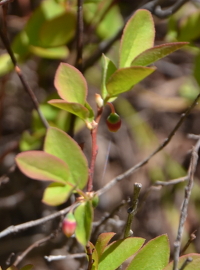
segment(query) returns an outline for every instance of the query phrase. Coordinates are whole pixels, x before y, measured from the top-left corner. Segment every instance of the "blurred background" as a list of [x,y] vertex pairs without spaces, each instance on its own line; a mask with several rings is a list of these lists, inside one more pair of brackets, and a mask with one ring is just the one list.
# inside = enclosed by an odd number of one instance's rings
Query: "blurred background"
[[[99,148],[94,177],[94,189],[98,190],[118,175],[124,172],[145,158],[166,138],[181,116],[199,93],[200,75],[200,27],[200,9],[199,1],[188,1],[174,14],[165,20],[154,16],[156,32],[155,45],[177,41],[189,41],[189,45],[155,63],[157,70],[127,93],[122,94],[114,103],[115,109],[122,119],[122,128],[116,133],[110,133],[105,124],[105,120],[110,112],[109,107],[105,109],[98,129],[98,142]],[[181,205],[184,195],[185,182],[163,187],[154,185],[156,181],[167,181],[185,176],[190,162],[191,150],[197,140],[188,138],[188,134],[200,134],[199,118],[200,114],[200,106],[197,104],[175,135],[167,147],[151,159],[149,163],[102,195],[98,206],[95,211],[95,224],[109,213],[114,213],[92,236],[93,242],[101,232],[113,231],[117,233],[116,239],[122,237],[128,208],[127,201],[132,196],[134,183],[138,182],[142,184],[139,206],[133,224],[134,235],[149,240],[161,234],[168,233],[171,248],[176,237]],[[58,127],[69,132],[71,117],[68,113],[53,107],[46,102],[57,96],[54,84],[54,76],[58,66],[61,61],[74,65],[76,57],[75,28],[76,22],[76,1],[50,0],[43,1],[15,0],[9,4],[6,17],[9,38],[23,73],[41,104],[40,107],[50,125]],[[12,65],[2,43],[0,42],[0,202],[0,231],[10,226],[41,218],[66,207],[70,201],[56,208],[43,204],[41,200],[46,184],[26,178],[15,166],[14,158],[18,152],[33,149],[42,149],[45,130],[37,114],[29,97],[25,92],[18,77],[12,70]],[[83,59],[87,61],[102,42],[106,42],[117,34],[130,14],[143,5],[141,1],[103,1],[85,1],[83,9],[85,25]],[[19,265],[23,266],[28,263],[32,263],[36,269],[84,269],[85,258],[75,260],[69,258],[49,263],[43,256],[62,255],[85,252],[73,238],[68,239],[59,231],[53,239],[32,250]],[[46,223],[0,239],[0,264],[3,270],[30,245],[55,231],[59,226],[61,218]],[[62,26],[63,33],[67,32],[62,45],[54,44],[55,40],[50,36],[48,44],[41,45],[42,33],[46,28],[42,25],[47,19],[45,6],[53,2],[58,3],[71,14],[69,25]],[[188,241],[190,234],[196,231],[196,238],[186,252],[200,252],[200,186],[199,182],[200,170],[198,165],[195,177],[195,182],[190,202],[183,240],[183,245]],[[95,111],[95,93],[100,93],[102,70],[101,59],[96,59],[93,65],[84,67],[84,73],[89,87],[88,100]],[[83,150],[89,161],[91,156],[91,137],[83,122],[77,120],[75,124],[75,141],[84,145]],[[118,60],[119,40],[116,40],[106,53],[117,65]],[[175,1],[163,1],[163,8],[167,9]],[[34,32],[31,40],[27,41],[25,33]],[[1,27],[3,20],[3,13],[1,9]],[[52,27],[52,33],[59,31]]]

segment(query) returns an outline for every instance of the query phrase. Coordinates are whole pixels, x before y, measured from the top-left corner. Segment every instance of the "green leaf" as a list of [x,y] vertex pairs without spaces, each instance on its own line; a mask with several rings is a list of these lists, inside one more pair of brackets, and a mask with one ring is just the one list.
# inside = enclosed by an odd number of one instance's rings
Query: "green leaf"
[[0,76],[2,76],[8,73],[14,69],[13,63],[12,62],[8,53],[4,53],[6,54],[2,54],[0,57]]
[[92,256],[93,262],[92,269],[90,270],[98,270],[98,262],[99,258],[98,260],[98,254],[94,246],[91,242],[88,242],[88,244],[90,248],[90,250],[94,251],[92,252]]
[[200,12],[199,10],[196,12],[191,13],[188,17],[187,17],[183,20],[182,21],[178,31],[179,32],[178,39],[180,41],[192,41],[200,37],[200,27],[199,29],[200,21]]
[[17,155],[16,158],[16,162],[19,168],[25,175],[29,177],[37,180],[50,181],[54,181],[59,183],[63,183],[65,184],[68,179],[70,175],[69,169],[67,164],[65,162],[58,158],[50,154],[46,153],[42,151],[29,151],[27,152],[23,152]]
[[79,205],[74,212],[74,215],[77,222],[77,225],[75,233],[76,237],[80,244],[81,244],[84,246],[88,243],[90,236],[91,232],[91,228],[93,217],[93,209],[90,201],[86,201],[88,202],[84,202]]
[[121,240],[119,240],[115,242],[110,244],[104,251],[101,257],[99,262],[99,266],[98,270],[114,270],[119,267],[122,263],[139,250],[143,244],[145,240],[146,239],[141,238],[131,237]]
[[132,61],[131,65],[136,66],[146,66],[151,64],[173,52],[188,44],[187,42],[174,42],[176,43],[171,43],[159,45],[149,49],[145,51],[140,54]]
[[66,101],[72,103],[79,103],[83,105],[85,104],[85,102],[87,94],[87,85],[86,81],[84,77],[80,71],[74,67],[70,65],[65,63],[61,63],[58,68],[56,72],[56,74],[54,84],[57,90],[60,97]]
[[26,32],[29,42],[32,45],[40,47],[42,44],[40,34],[40,30],[43,24],[47,21],[57,17],[61,15],[66,12],[66,9],[64,5],[59,4],[54,1],[56,0],[45,0],[47,1],[42,1],[42,2],[38,8],[34,11],[30,19],[29,19],[24,31]]
[[44,192],[42,201],[47,204],[52,206],[56,206],[61,204],[64,203],[68,199],[72,192],[73,189],[74,188],[69,185],[65,185],[58,183],[51,183],[45,190]]
[[121,40],[120,51],[120,67],[128,67],[130,66],[133,59],[138,55],[144,51],[150,48],[154,45],[155,32],[153,19],[151,14],[149,11],[140,9],[142,10],[137,10],[127,23],[124,29],[123,35]]
[[88,113],[87,119],[84,119],[90,122],[92,122],[92,121],[94,118],[94,114],[93,110],[88,102],[85,103],[85,108],[88,109],[89,115]]
[[20,269],[21,270],[31,270],[33,267],[33,265],[29,264],[25,266]]
[[[192,254],[189,254],[182,256],[179,258],[178,268],[179,270],[181,266],[182,266],[186,259],[190,257],[193,261],[187,265],[184,269],[187,270],[199,270],[200,260],[200,254],[190,253]],[[163,270],[173,270],[173,262],[172,262],[166,266]]]
[[115,73],[111,76],[106,85],[109,96],[109,97],[116,96],[131,89],[133,86],[155,71],[155,67],[142,67],[134,66],[134,67],[118,69]]
[[97,251],[98,255],[99,259],[100,258],[104,250],[109,242],[113,237],[116,234],[112,232],[108,232],[110,233],[104,233],[100,234],[97,240],[95,247]]
[[31,52],[36,55],[40,57],[54,59],[62,59],[66,58],[69,54],[69,51],[67,47],[66,46],[62,46],[53,48],[44,48],[40,47],[30,46],[30,52]]
[[168,237],[166,235],[162,235],[150,241],[140,250],[126,269],[127,270],[142,270],[140,269],[147,270],[162,270],[167,264],[169,260],[169,256],[170,252],[169,243]]
[[[113,5],[105,14],[104,19],[100,21],[101,22],[97,24],[97,28],[96,29],[99,36],[104,39],[108,39],[114,36],[119,30],[123,25],[123,19],[118,6],[117,5]],[[108,0],[106,1],[103,2],[107,4]],[[112,28],[112,32],[111,30]],[[105,10],[106,12],[106,9]]]
[[83,120],[87,120],[88,118],[90,113],[87,108],[82,105],[79,103],[70,103],[63,100],[55,100],[57,99],[48,101],[48,103],[56,107],[69,112],[77,116]]
[[51,127],[49,128],[48,128],[45,140],[44,149],[45,152],[53,155],[57,157],[66,163],[67,163],[70,171],[70,177],[68,181],[77,185],[80,189],[84,188],[87,182],[88,178],[88,164],[86,158],[81,149],[79,145],[67,134],[63,131],[60,130],[56,128]]
[[102,83],[101,90],[102,98],[105,99],[108,94],[106,86],[106,84],[108,81],[108,80],[111,76],[117,69],[111,60],[103,54],[102,56],[103,64],[103,68]]
[[40,30],[40,35],[41,45],[44,47],[55,47],[63,45],[69,42],[72,37],[74,36],[76,27],[76,17],[75,13],[67,10],[65,13],[51,20],[44,22]]

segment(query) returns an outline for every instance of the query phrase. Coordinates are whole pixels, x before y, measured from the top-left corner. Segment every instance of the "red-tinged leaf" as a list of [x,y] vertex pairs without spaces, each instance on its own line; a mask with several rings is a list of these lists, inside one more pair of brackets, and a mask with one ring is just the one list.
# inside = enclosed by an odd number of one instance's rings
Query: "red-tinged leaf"
[[138,55],[144,51],[154,46],[155,31],[153,19],[151,14],[148,10],[140,10],[136,11],[132,17],[130,18],[125,27],[124,30],[121,41],[120,50],[120,68],[126,67],[130,66],[133,59]]
[[[191,259],[192,257],[192,262],[191,262],[183,269],[188,270],[199,270],[200,268],[200,254],[190,253],[192,254],[189,254],[182,256],[179,258],[178,269],[180,269],[180,268],[186,260],[186,259],[190,257]],[[173,261],[169,263],[163,270],[173,270]]]
[[104,233],[100,234],[97,240],[95,247],[97,251],[98,255],[99,259],[100,258],[104,250],[108,244],[111,239],[112,239],[115,234],[116,233],[110,232],[108,233]]
[[136,66],[132,67],[119,69],[112,75],[108,81],[107,86],[107,91],[110,97],[116,96],[131,89],[133,86],[155,71],[155,67],[147,67]]
[[74,188],[72,186],[65,184],[67,185],[65,185],[58,183],[51,183],[45,190],[44,192],[42,201],[47,204],[52,206],[56,206],[61,204],[67,201],[67,200],[71,194]]
[[58,158],[50,154],[40,151],[26,151],[28,152],[23,152],[17,155],[16,160],[16,162],[20,170],[27,176],[34,179],[39,180],[48,181],[52,181],[56,182],[63,183],[65,184],[68,179],[70,175],[69,169],[67,164],[65,162]]
[[162,270],[167,264],[169,260],[169,252],[170,254],[169,242],[168,238],[166,235],[162,235],[150,241],[139,251],[133,259],[132,261],[126,269],[127,270],[142,270],[140,269],[147,270]]
[[101,257],[99,262],[99,266],[98,270],[114,270],[117,268],[125,261],[139,250],[143,244],[145,240],[146,239],[134,237],[135,238],[131,237],[126,239],[115,241],[117,242],[112,243],[107,247],[105,249]]
[[80,71],[74,67],[70,65],[65,63],[61,63],[58,68],[56,72],[54,83],[60,97],[64,100],[70,103],[79,103],[83,105],[85,104],[87,93],[87,85],[86,81],[84,77]]
[[67,134],[65,132],[53,127],[50,127],[47,131],[46,137],[45,139],[44,150],[45,152],[53,155],[64,161],[64,162],[68,164],[70,172],[71,172],[70,177],[68,180],[69,182],[74,184],[81,189],[84,188],[87,182],[88,178],[88,162],[79,145]]
[[88,242],[88,244],[90,248],[90,249],[92,252],[92,256],[93,262],[92,269],[90,270],[98,270],[98,262],[99,260],[97,251],[93,244],[90,242]]
[[166,56],[175,51],[188,44],[188,42],[177,42],[175,43],[170,43],[156,46],[145,51],[140,54],[132,61],[131,65],[136,66],[147,66]]
[[79,103],[70,103],[63,100],[53,99],[55,100],[52,100],[48,101],[48,103],[56,107],[69,112],[77,116],[83,120],[87,120],[89,116],[89,112],[88,109]]

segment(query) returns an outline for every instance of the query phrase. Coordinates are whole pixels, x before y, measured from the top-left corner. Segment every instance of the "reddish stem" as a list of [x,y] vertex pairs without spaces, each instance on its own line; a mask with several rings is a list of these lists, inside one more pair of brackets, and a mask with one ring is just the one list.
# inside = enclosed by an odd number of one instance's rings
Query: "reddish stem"
[[97,139],[97,135],[98,125],[103,111],[103,107],[99,108],[98,107],[97,115],[95,120],[97,124],[97,126],[93,129],[91,130],[92,144],[92,155],[90,164],[90,168],[88,181],[87,188],[87,192],[91,192],[93,189],[93,181],[94,169],[97,155],[98,151]]
[[114,114],[115,113],[115,109],[113,104],[109,102],[107,102],[107,105],[109,105],[111,109],[111,112]]

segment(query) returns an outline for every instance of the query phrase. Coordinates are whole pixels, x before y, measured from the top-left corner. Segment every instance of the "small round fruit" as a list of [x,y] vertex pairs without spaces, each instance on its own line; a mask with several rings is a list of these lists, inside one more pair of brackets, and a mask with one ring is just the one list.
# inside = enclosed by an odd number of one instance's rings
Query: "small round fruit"
[[107,126],[109,130],[109,131],[113,132],[117,132],[120,129],[121,125],[121,120],[120,116],[116,113],[111,113],[108,117],[106,121]]
[[63,232],[67,237],[71,237],[75,232],[76,226],[76,221],[74,216],[72,212],[69,212],[64,219],[62,224],[62,228]]

